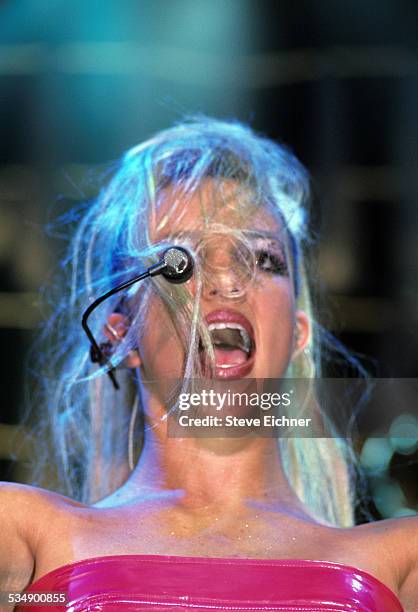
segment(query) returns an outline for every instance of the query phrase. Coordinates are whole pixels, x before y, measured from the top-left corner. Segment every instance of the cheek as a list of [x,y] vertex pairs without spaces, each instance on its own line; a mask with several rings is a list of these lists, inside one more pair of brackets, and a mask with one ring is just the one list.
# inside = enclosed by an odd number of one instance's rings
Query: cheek
[[148,311],[144,325],[144,330],[139,345],[139,349],[142,366],[143,371],[146,377],[153,377],[157,378],[170,376],[174,378],[180,377],[180,367],[183,361],[180,357],[184,352],[175,328],[164,304],[158,296],[151,296]]
[[258,299],[257,314],[260,347],[259,356],[271,372],[272,369],[282,372],[287,366],[293,351],[294,321],[294,304],[292,294],[290,289],[287,285],[281,284],[277,285],[264,290]]

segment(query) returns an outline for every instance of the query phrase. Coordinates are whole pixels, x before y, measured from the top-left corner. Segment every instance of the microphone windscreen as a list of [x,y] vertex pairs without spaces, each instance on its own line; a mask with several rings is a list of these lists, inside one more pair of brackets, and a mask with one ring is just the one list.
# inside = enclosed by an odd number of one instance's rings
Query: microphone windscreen
[[175,273],[182,273],[188,265],[188,256],[183,251],[178,248],[171,248],[166,251],[164,257],[165,263],[169,269]]
[[164,262],[166,265],[166,269],[162,273],[167,280],[174,283],[183,283],[190,279],[193,272],[193,260],[191,255],[183,247],[170,247],[164,254]]

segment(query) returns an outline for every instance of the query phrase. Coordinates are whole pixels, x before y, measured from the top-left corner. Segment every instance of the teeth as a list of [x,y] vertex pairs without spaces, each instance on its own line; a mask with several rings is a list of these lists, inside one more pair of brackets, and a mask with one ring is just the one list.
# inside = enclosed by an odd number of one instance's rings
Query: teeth
[[241,348],[248,354],[251,352],[252,342],[250,337],[248,333],[243,326],[237,323],[212,323],[208,325],[209,331],[220,329],[235,329],[239,330],[242,342]]

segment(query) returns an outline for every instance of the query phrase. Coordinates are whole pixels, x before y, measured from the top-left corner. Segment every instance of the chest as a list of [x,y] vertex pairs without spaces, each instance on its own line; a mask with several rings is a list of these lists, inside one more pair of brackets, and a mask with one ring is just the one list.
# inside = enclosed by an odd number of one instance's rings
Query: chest
[[362,533],[357,535],[355,530],[336,529],[310,524],[294,524],[265,520],[254,522],[237,519],[231,529],[221,521],[211,521],[211,527],[186,529],[181,521],[168,522],[148,515],[136,521],[109,517],[105,520],[79,521],[55,526],[49,530],[48,538],[41,543],[37,557],[35,580],[56,568],[69,563],[95,557],[115,555],[169,555],[187,557],[212,557],[262,559],[303,559],[334,562],[358,568],[374,576],[398,595],[398,581],[385,550],[374,538]]

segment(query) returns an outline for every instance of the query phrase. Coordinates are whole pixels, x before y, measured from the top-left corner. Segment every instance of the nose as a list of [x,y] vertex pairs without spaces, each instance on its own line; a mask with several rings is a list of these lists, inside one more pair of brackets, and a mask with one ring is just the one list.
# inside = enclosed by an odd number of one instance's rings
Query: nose
[[229,275],[221,280],[219,277],[204,281],[203,291],[202,294],[205,300],[210,300],[216,298],[220,298],[232,300],[238,300],[243,299],[245,293],[242,289],[240,282],[235,278]]
[[248,268],[249,261],[241,261],[242,256],[237,255],[236,248],[224,240],[222,244],[211,245],[210,250],[206,248],[202,262],[203,280],[202,297],[207,300],[219,299],[236,300],[236,301],[245,299],[249,279]]

